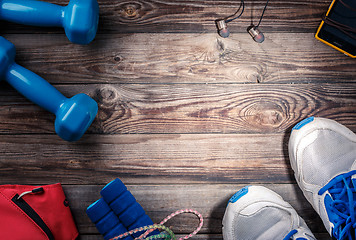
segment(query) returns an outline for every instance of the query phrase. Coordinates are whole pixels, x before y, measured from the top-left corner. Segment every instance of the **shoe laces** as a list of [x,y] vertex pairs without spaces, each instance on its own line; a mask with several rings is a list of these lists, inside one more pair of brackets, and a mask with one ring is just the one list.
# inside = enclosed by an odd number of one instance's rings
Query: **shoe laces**
[[[293,236],[297,233],[298,233],[298,230],[294,229],[295,230],[291,230],[283,239],[284,240],[291,240]],[[309,240],[303,237],[299,237],[295,240]]]
[[334,178],[327,184],[319,190],[318,194],[321,195],[328,191],[330,195],[325,201],[325,205],[326,209],[330,211],[330,215],[328,211],[329,218],[334,224],[332,231],[333,236],[339,240],[348,239],[355,239],[356,231],[356,218],[355,214],[356,200],[356,192],[355,188],[356,184],[356,181],[352,179],[352,175],[356,174],[356,170],[340,175]]
[[297,230],[293,230],[289,232],[283,239],[284,240],[288,240],[292,239],[292,236],[298,232]]

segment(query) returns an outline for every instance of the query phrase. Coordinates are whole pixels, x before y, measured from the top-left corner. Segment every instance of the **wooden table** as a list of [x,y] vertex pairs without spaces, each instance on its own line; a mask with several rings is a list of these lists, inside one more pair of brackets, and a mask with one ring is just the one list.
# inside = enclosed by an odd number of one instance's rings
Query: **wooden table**
[[[17,46],[17,63],[42,76],[68,97],[81,92],[87,93],[99,103],[99,112],[91,127],[80,141],[73,143],[64,142],[54,132],[54,116],[24,98],[6,83],[1,82],[0,97],[0,184],[43,184],[62,183],[83,240],[102,239],[84,212],[86,207],[100,197],[99,190],[110,181],[118,177],[125,183],[153,220],[157,222],[173,211],[183,208],[194,208],[202,213],[205,219],[204,227],[196,239],[221,239],[221,222],[227,202],[231,195],[244,186],[254,184],[266,186],[276,191],[293,205],[319,239],[330,239],[318,216],[307,202],[296,184],[289,162],[287,146],[291,127],[310,115],[334,119],[356,132],[356,61],[315,40],[314,34],[331,0],[317,0],[271,1],[260,28],[266,34],[263,44],[254,43],[246,31],[252,20],[256,25],[264,5],[265,1],[246,1],[246,12],[240,19],[228,24],[232,35],[225,40],[217,35],[214,20],[233,13],[240,1],[188,1],[170,0],[126,1],[100,0],[100,25],[95,41],[85,47],[68,42],[62,29],[29,27],[1,21],[0,33]],[[178,235],[191,232],[198,222],[194,217],[185,216],[168,223]],[[51,0],[55,4],[67,5],[67,0]]]

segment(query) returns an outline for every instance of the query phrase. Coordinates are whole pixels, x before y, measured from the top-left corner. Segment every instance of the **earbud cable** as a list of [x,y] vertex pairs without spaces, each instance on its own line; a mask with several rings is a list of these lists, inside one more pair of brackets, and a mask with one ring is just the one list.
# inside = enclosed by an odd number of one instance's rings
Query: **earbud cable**
[[259,27],[260,24],[262,20],[267,7],[268,6],[269,0],[267,0],[264,8],[259,21],[257,25],[256,24],[256,28]]
[[[236,12],[234,14],[224,18],[225,22],[228,23],[239,18],[244,13],[245,7],[244,0],[241,0],[240,5]],[[267,7],[269,2],[269,0],[267,0],[264,8],[260,17],[258,24],[255,26],[258,27],[260,25],[262,20]],[[240,13],[238,16],[235,15],[237,15],[240,11]],[[240,10],[241,8],[242,8],[241,13]],[[235,18],[234,15],[235,16],[236,16]],[[232,18],[233,16],[234,18]],[[231,18],[233,19],[230,19]]]
[[353,11],[356,11],[356,9],[347,4],[341,0],[338,1],[346,7]]
[[[229,17],[224,18],[226,23],[228,23],[239,18],[243,14],[245,7],[244,0],[241,0],[240,3],[240,5],[236,12],[232,15],[228,16]],[[240,13],[237,17],[235,17],[233,16],[237,15],[241,8],[242,6],[242,9]],[[232,19],[228,19],[231,18],[233,17],[235,18]]]

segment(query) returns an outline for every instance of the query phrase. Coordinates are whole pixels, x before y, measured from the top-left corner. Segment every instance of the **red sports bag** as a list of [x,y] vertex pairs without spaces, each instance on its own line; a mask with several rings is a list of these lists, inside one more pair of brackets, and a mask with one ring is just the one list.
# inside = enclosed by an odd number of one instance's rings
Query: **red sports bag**
[[0,240],[73,240],[77,238],[78,234],[69,206],[68,202],[65,197],[62,187],[59,183],[54,185],[38,186],[12,185],[0,185]]

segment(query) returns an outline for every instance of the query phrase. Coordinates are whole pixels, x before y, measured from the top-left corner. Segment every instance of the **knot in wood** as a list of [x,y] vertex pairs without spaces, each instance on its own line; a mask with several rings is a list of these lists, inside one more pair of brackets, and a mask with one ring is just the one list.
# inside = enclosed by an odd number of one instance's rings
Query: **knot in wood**
[[245,111],[246,119],[249,123],[255,126],[264,130],[273,130],[277,128],[282,124],[285,119],[284,113],[285,111],[282,106],[277,103],[279,102],[273,102],[260,100],[260,101],[254,103],[246,107]]
[[97,96],[99,101],[104,104],[112,103],[117,101],[118,97],[118,91],[116,88],[108,86],[106,86],[99,89],[97,89]]
[[130,17],[135,17],[137,14],[137,10],[132,6],[127,6],[127,8],[125,10],[126,14]]
[[121,56],[117,55],[118,56],[114,56],[114,61],[117,62],[121,62],[123,59]]
[[141,4],[139,3],[125,3],[120,6],[121,10],[121,13],[122,17],[126,18],[131,19],[139,18],[140,16],[140,11],[142,8]]
[[126,113],[126,107],[120,96],[119,91],[115,88],[111,86],[104,86],[97,89],[96,94],[94,99],[98,102],[99,106],[99,112],[98,110],[97,121],[93,122],[94,127],[100,129],[104,128],[104,125],[108,122],[122,118]]

